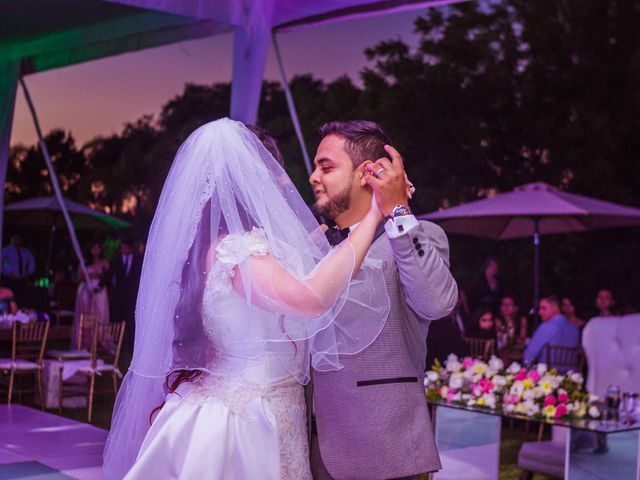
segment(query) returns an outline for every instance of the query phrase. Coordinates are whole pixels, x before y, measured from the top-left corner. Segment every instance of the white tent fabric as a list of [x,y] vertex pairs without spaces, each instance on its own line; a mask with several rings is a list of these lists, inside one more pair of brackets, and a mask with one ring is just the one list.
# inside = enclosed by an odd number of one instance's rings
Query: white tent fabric
[[205,20],[211,20],[235,27],[233,74],[230,117],[248,123],[254,123],[256,118],[265,63],[268,51],[270,32],[275,29],[291,30],[317,24],[410,9],[454,3],[461,0],[398,0],[394,1],[348,0],[152,0],[107,0],[111,2],[170,13]]

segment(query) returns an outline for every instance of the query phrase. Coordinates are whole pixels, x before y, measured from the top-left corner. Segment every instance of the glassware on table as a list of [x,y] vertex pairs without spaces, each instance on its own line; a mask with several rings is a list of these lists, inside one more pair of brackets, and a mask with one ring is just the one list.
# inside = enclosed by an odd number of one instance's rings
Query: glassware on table
[[619,422],[619,413],[621,402],[620,387],[616,385],[609,385],[607,390],[606,405],[607,410],[606,419],[612,422]]
[[636,410],[638,406],[638,400],[639,394],[634,392],[624,392],[622,399],[622,410],[625,416],[624,423],[630,425],[634,423],[636,419],[635,416]]

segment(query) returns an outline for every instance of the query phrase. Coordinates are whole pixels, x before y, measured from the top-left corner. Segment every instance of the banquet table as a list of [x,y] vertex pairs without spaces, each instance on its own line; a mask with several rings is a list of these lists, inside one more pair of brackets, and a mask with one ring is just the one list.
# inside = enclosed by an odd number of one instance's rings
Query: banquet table
[[[428,401],[433,407],[436,441],[444,468],[431,477],[436,480],[498,480],[500,456],[501,424],[502,417],[521,419],[527,418],[519,415],[510,415],[480,407],[472,407],[447,403],[443,401]],[[614,479],[619,480],[640,480],[640,421],[636,418],[635,423],[611,422],[600,420],[568,420],[556,419],[546,420],[545,423],[567,429],[564,451],[564,480]],[[606,435],[608,448],[607,453],[578,453],[571,450],[571,437],[581,430]]]

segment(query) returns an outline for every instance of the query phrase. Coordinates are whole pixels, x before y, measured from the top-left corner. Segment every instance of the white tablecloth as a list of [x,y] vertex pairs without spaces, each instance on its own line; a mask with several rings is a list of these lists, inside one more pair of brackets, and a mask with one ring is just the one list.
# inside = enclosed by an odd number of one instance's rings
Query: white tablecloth
[[[76,375],[79,370],[84,366],[90,365],[90,359],[70,360],[62,361],[49,359],[44,361],[43,366],[43,383],[45,402],[45,408],[57,408],[59,403],[59,384],[61,368],[62,366],[62,376],[65,381],[72,379],[74,383],[88,382],[87,375]],[[87,396],[72,396],[63,398],[63,406],[66,408],[87,408]],[[103,363],[99,359],[98,364]]]

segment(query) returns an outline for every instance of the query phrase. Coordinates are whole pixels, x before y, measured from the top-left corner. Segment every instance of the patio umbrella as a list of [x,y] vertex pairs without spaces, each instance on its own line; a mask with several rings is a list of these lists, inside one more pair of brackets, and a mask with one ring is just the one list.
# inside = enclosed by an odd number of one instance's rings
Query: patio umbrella
[[[5,214],[8,222],[16,226],[35,226],[58,227],[64,228],[65,224],[60,205],[55,196],[49,197],[39,197],[13,203],[5,207]],[[99,230],[117,230],[130,227],[129,223],[65,198],[64,202],[73,220],[76,229]]]
[[534,249],[534,312],[539,301],[539,235],[581,232],[606,228],[640,225],[640,209],[620,205],[580,195],[564,192],[546,183],[538,182],[515,187],[514,191],[424,215],[418,217],[438,224],[448,233],[463,234],[498,240],[533,237]]
[[[15,226],[30,227],[47,227],[51,229],[47,259],[46,271],[48,274],[56,228],[66,228],[65,222],[60,205],[55,196],[49,197],[38,197],[10,204],[5,207],[5,217],[8,223]],[[84,205],[65,198],[64,202],[76,229],[95,230],[118,230],[131,227],[129,223],[114,217],[92,209]]]

